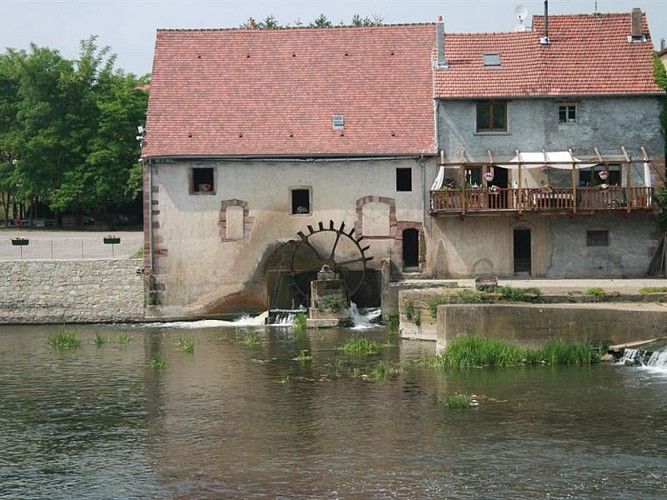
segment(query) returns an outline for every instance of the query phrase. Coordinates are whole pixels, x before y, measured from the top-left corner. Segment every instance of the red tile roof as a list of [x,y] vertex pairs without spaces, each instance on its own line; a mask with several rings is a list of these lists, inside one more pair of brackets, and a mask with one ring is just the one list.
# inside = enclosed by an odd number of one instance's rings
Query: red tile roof
[[[642,16],[643,29],[647,42],[628,43],[631,26],[631,13],[589,15],[549,15],[548,23],[550,44],[542,45],[539,38],[543,36],[544,16],[533,17],[533,31],[504,33],[470,34],[445,34],[445,55],[450,68],[435,71],[435,95],[441,98],[481,98],[562,95],[599,95],[660,94],[664,93],[655,83],[653,77],[653,49],[645,16]],[[484,53],[500,53],[501,67],[483,67]]]
[[[436,152],[433,112],[432,51],[435,44],[435,26],[431,24],[355,28],[252,30],[159,30],[157,36],[143,154],[147,157],[190,155],[312,156],[327,155],[398,155]],[[332,129],[332,117],[337,114],[344,115],[344,130]]]

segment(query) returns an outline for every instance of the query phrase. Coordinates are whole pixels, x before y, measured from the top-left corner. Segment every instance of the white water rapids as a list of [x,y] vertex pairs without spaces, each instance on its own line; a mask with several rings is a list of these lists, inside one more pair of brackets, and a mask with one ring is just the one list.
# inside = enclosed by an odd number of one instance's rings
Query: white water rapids
[[667,346],[664,346],[648,354],[646,350],[636,349],[625,349],[624,354],[618,362],[625,365],[639,365],[651,371],[667,374]]

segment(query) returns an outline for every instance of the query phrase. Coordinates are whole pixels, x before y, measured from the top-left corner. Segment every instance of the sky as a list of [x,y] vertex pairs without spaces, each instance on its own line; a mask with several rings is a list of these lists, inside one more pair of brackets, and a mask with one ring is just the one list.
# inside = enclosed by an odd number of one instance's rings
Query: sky
[[[143,75],[151,72],[156,29],[237,28],[251,17],[259,21],[272,14],[281,25],[293,25],[300,20],[306,26],[322,13],[335,24],[342,22],[349,24],[354,14],[366,17],[380,16],[384,24],[431,23],[443,15],[446,33],[512,31],[517,23],[515,8],[521,4],[528,9],[528,19],[523,23],[529,27],[532,16],[544,14],[544,0],[352,0],[342,1],[248,0],[244,1],[216,0],[0,0],[0,49],[3,53],[6,48],[28,49],[31,43],[59,51],[63,57],[74,59],[78,58],[80,41],[96,35],[99,47],[108,46],[117,57],[115,67],[137,75]],[[549,14],[612,12],[630,12],[634,6],[646,12],[654,45],[659,50],[661,39],[667,38],[667,0],[549,0]]]

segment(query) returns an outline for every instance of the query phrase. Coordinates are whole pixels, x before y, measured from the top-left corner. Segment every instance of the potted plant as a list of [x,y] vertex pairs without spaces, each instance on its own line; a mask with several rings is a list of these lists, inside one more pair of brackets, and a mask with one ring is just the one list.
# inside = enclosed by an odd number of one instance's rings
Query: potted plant
[[12,245],[17,246],[24,246],[29,244],[29,240],[22,236],[19,236],[12,239]]
[[496,185],[490,185],[488,188],[489,193],[492,194],[499,194],[500,190],[500,187]]
[[120,242],[120,237],[118,237],[114,235],[109,235],[103,238],[104,244],[119,244]]

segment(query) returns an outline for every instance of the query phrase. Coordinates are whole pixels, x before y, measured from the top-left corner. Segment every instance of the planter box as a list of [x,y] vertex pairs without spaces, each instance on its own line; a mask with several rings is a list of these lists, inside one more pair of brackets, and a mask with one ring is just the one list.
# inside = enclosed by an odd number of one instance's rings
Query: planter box
[[17,246],[24,246],[29,244],[29,240],[27,239],[12,239],[12,245]]
[[119,244],[120,242],[120,238],[106,238],[106,237],[103,240],[105,245],[106,244]]

